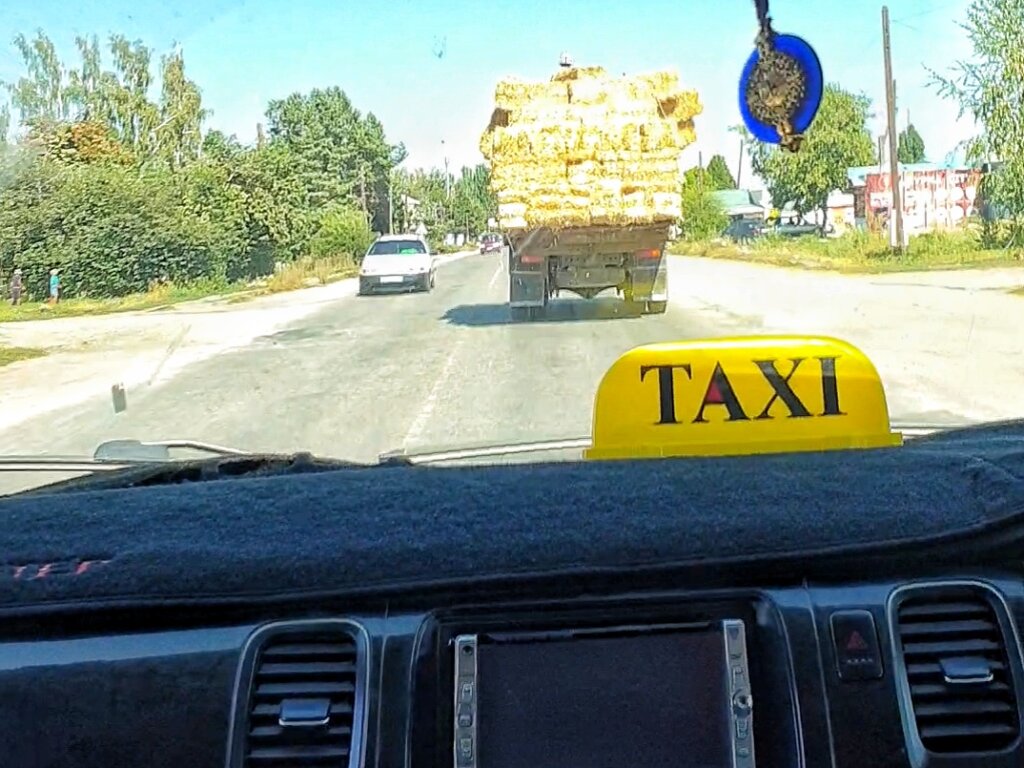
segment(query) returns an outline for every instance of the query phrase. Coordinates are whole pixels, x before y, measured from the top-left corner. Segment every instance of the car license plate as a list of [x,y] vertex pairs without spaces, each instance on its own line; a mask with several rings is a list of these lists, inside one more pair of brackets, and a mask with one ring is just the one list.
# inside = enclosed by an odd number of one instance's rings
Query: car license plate
[[403,282],[403,276],[384,276],[380,278],[380,283],[399,283]]

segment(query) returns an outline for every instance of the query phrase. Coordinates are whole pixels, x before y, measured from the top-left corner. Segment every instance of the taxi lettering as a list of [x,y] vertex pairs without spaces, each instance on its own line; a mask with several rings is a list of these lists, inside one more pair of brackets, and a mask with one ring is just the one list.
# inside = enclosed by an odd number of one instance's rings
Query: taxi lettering
[[[794,390],[790,382],[797,371],[810,358],[800,357],[788,358],[788,370],[785,374],[779,370],[780,359],[750,360],[773,392],[760,409],[749,410],[743,405],[721,363],[717,362],[707,382],[702,400],[691,423],[708,423],[706,416],[707,409],[718,406],[726,408],[728,422],[751,421],[750,413],[756,413],[753,420],[767,420],[774,419],[770,412],[776,402],[781,402],[788,411],[788,418],[808,418],[846,415],[840,407],[836,373],[837,356],[818,356],[813,358],[819,369],[815,372],[820,380],[823,407],[820,413],[812,413]],[[680,371],[689,382],[693,380],[692,366],[688,363],[640,365],[639,373],[641,383],[653,371],[657,372],[659,399],[659,425],[680,423],[676,408],[676,371]]]
[[[781,335],[729,337],[662,342],[636,347],[621,355],[604,374],[594,400],[592,442],[583,455],[588,460],[726,456],[884,448],[902,446],[902,435],[892,430],[882,381],[870,360],[852,344],[830,337]],[[840,399],[839,378],[843,379]]]

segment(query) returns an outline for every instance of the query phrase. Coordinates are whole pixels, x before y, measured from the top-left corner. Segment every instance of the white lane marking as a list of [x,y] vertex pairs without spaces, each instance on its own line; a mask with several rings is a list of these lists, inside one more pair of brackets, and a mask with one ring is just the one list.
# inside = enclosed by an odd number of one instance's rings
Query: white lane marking
[[[421,439],[434,412],[439,398],[442,392],[449,388],[459,350],[464,342],[464,335],[458,334],[449,350],[448,355],[421,408],[408,430],[402,444],[407,449],[413,443]],[[500,275],[504,272],[504,263],[499,261],[497,268],[487,288],[492,288]],[[473,250],[457,254],[448,262],[476,254]]]
[[434,411],[441,393],[449,386],[458,352],[461,347],[463,336],[460,335],[449,350],[447,358],[419,412],[409,428],[402,444],[404,448],[408,448],[410,444],[421,438]]
[[184,340],[191,328],[191,324],[187,324],[182,330],[172,341],[147,382],[147,385],[152,385],[160,374],[165,365],[171,357],[180,346]]
[[492,289],[495,285],[497,280],[501,275],[504,271],[504,265],[503,261],[499,261],[496,270],[491,279],[488,285],[488,290]]

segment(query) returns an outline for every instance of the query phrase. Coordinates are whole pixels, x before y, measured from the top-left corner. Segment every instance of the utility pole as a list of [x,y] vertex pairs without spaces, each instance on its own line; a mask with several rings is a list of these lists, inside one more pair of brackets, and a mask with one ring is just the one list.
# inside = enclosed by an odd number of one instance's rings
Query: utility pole
[[446,150],[446,144],[445,139],[441,141],[443,151],[445,151],[444,161],[445,175],[445,198],[446,202],[450,199],[451,189],[450,185],[449,164],[449,159]]
[[742,176],[745,141],[741,137],[736,180],[737,189],[742,189],[742,182],[741,184]]
[[365,217],[369,217],[367,205],[365,179],[365,167],[361,167],[359,175],[360,195],[361,204]]
[[887,5],[882,7],[883,42],[889,151],[890,183],[892,194],[892,206],[891,211],[897,248],[901,254],[905,252],[904,243],[902,210],[897,145],[895,98],[895,83],[892,72],[889,13]]
[[393,185],[393,179],[394,171],[393,169],[388,172],[388,234],[394,234],[394,208]]

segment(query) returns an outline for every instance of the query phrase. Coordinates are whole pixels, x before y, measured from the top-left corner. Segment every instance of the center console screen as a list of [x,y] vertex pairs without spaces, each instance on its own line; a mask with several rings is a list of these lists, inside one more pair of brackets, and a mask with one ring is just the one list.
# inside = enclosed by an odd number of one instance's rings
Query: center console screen
[[455,640],[454,730],[454,768],[752,768],[754,764],[752,705],[743,621],[729,620],[707,625],[570,631],[460,635]]

